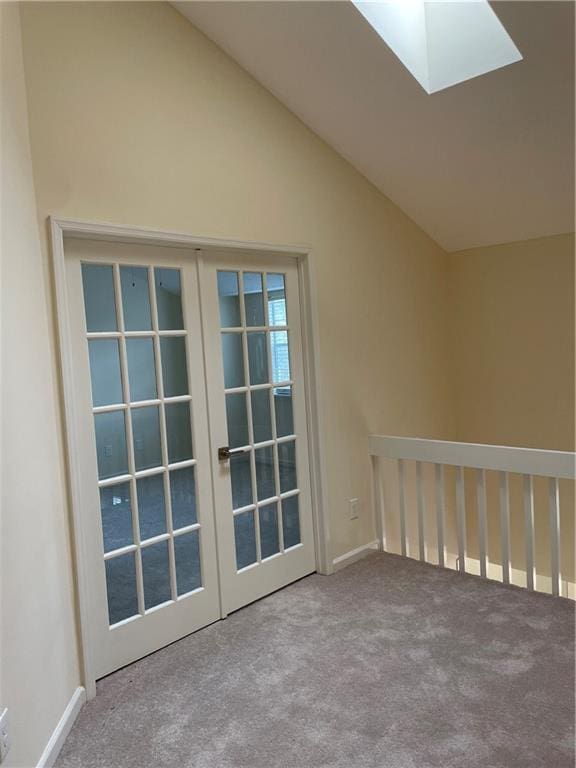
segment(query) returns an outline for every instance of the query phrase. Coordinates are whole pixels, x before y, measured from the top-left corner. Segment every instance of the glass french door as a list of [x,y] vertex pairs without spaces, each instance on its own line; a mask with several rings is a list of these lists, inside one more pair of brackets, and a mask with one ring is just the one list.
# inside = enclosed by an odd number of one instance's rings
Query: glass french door
[[68,291],[71,307],[80,443],[78,462],[83,492],[79,500],[87,537],[84,559],[89,577],[89,608],[93,656],[97,678],[220,618],[218,580],[208,444],[208,429],[195,253],[175,249],[80,240],[66,242]]
[[315,563],[301,333],[298,271],[294,260],[251,256],[242,257],[211,254],[202,261],[201,282],[207,342],[206,355],[212,442],[212,456],[223,612],[228,613],[315,570]]
[[78,446],[72,464],[82,493],[73,501],[82,516],[83,551],[77,553],[87,575],[91,651],[97,679],[315,570],[302,359],[298,275],[292,259],[234,258],[179,248],[68,239],[64,245],[75,387],[74,411],[66,415],[75,422]]

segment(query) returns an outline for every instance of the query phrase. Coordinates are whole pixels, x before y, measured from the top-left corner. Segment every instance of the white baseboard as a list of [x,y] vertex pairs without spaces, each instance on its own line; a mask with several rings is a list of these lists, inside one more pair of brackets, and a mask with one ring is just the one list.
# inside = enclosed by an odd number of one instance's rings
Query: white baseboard
[[374,540],[357,548],[337,557],[333,561],[333,567],[335,572],[355,562],[364,557],[371,552],[380,549],[380,544],[378,540]]
[[52,768],[73,725],[80,711],[86,700],[86,692],[84,687],[79,686],[74,692],[67,706],[51,736],[37,764],[37,768]]

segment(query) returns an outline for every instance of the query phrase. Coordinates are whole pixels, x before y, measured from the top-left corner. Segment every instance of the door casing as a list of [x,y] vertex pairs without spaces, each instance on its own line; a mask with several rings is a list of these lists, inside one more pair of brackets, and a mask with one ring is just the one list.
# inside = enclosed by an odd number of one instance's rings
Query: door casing
[[77,607],[80,624],[82,679],[89,700],[97,694],[89,616],[90,611],[88,581],[84,566],[88,549],[87,531],[81,515],[81,497],[78,458],[79,438],[76,427],[77,396],[74,385],[72,343],[65,262],[65,236],[70,237],[191,249],[202,252],[203,259],[209,259],[211,253],[227,253],[239,258],[256,255],[265,256],[273,263],[274,257],[290,256],[297,260],[300,288],[301,320],[307,419],[309,424],[308,445],[316,562],[316,571],[327,576],[333,572],[329,528],[325,503],[326,480],[320,441],[323,433],[320,408],[321,386],[318,366],[319,354],[314,260],[310,247],[292,246],[198,237],[189,234],[110,224],[94,223],[50,216],[52,262],[53,266],[61,367],[61,381],[64,403],[64,424],[67,452],[68,485],[71,504],[71,521],[75,554],[74,561],[77,589]]

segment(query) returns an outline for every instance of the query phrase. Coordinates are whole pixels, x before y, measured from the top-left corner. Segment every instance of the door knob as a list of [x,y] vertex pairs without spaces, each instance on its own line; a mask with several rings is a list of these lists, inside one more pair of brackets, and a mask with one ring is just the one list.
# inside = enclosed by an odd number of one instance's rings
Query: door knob
[[250,449],[244,447],[232,449],[229,448],[229,446],[218,447],[218,461],[225,461],[229,460],[231,456],[241,454],[246,452]]

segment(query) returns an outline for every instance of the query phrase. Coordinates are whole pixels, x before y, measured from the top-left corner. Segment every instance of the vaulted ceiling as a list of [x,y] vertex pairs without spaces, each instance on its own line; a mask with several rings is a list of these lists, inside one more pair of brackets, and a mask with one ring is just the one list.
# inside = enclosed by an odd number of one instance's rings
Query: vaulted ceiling
[[523,61],[428,96],[350,1],[244,2],[179,2],[176,7],[400,207],[435,240],[449,251],[572,231],[574,227],[574,4],[570,2],[509,0],[491,5],[524,56]]

